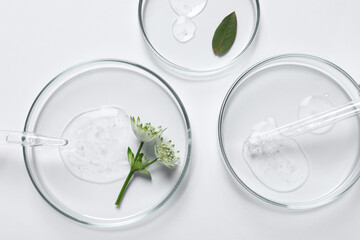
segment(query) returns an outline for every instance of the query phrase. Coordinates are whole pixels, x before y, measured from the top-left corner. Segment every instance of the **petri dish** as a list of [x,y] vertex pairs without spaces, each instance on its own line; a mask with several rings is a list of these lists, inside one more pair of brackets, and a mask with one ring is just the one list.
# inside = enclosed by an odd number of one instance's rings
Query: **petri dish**
[[[360,131],[359,116],[352,117],[337,123],[321,132],[308,133],[294,138],[306,156],[308,163],[303,159],[303,182],[291,189],[281,190],[274,178],[271,186],[261,182],[266,178],[259,179],[259,175],[253,172],[242,152],[244,142],[251,133],[254,126],[268,117],[275,117],[278,127],[298,120],[299,109],[303,115],[304,106],[309,106],[309,111],[316,113],[315,105],[322,110],[330,106],[341,106],[351,101],[359,98],[360,87],[346,72],[336,65],[326,60],[314,56],[299,54],[288,54],[269,58],[255,65],[243,73],[234,83],[226,95],[221,108],[218,121],[218,139],[221,153],[226,166],[237,182],[253,195],[262,200],[273,205],[290,209],[307,209],[320,206],[330,202],[339,197],[353,185],[359,177],[360,167],[359,155]],[[262,166],[259,165],[257,170],[259,174]]]
[[[173,195],[182,181],[189,165],[191,144],[191,133],[189,121],[183,104],[172,88],[159,76],[146,68],[136,64],[120,60],[110,60],[91,61],[74,66],[59,74],[45,86],[33,103],[25,123],[24,131],[35,132],[59,138],[70,122],[76,117],[94,109],[109,106],[123,109],[129,115],[140,116],[143,122],[150,122],[156,126],[161,125],[168,128],[164,133],[164,138],[169,137],[180,151],[179,156],[181,160],[180,165],[173,169],[169,169],[161,164],[154,164],[148,169],[152,175],[151,179],[139,176],[133,178],[119,209],[114,204],[125,179],[102,183],[86,181],[72,174],[64,163],[58,148],[22,148],[28,173],[36,189],[48,204],[64,216],[83,224],[101,227],[120,227],[143,219],[163,206]],[[153,145],[149,143],[142,148],[145,152],[153,149]]]
[[[141,30],[146,43],[153,55],[164,65],[167,70],[184,75],[193,76],[209,76],[219,72],[232,65],[242,57],[253,41],[257,32],[260,18],[260,9],[258,0],[243,0],[205,1],[167,0],[139,0],[138,14]],[[225,55],[219,56],[215,55],[212,50],[212,38],[215,31],[222,20],[234,10],[237,16],[237,31],[236,38],[232,47]],[[174,2],[185,3],[184,7],[195,5],[194,9],[200,6],[194,4],[200,2],[205,3],[205,6],[201,5],[201,8],[194,17],[184,19],[180,11],[176,11],[177,8],[173,6]],[[186,36],[193,35],[191,41],[185,38],[186,42],[181,42],[175,37],[172,29],[179,23],[188,26],[186,32]],[[188,15],[192,16],[194,12],[189,11]],[[178,26],[179,31],[185,31]]]

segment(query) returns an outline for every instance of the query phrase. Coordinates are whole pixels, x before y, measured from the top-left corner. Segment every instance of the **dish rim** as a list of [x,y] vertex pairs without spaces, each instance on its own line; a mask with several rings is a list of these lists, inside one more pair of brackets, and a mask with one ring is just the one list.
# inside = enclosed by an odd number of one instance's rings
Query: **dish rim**
[[232,167],[226,154],[222,137],[222,124],[226,106],[226,104],[235,89],[243,80],[247,75],[252,73],[255,70],[270,62],[282,59],[291,58],[301,58],[313,60],[323,63],[329,66],[338,71],[342,74],[351,82],[360,94],[360,86],[350,75],[337,65],[325,59],[313,55],[298,53],[288,53],[267,58],[257,63],[250,67],[239,76],[231,86],[227,92],[221,105],[218,120],[217,134],[218,142],[222,158],[227,168],[238,183],[249,192],[258,199],[262,201],[277,207],[295,210],[305,210],[314,208],[322,206],[327,204],[335,200],[341,196],[353,186],[360,177],[360,170],[354,177],[346,187],[333,197],[327,198],[320,201],[311,202],[304,204],[286,204],[271,200],[261,195],[253,190],[243,182]]
[[211,75],[222,72],[224,70],[234,65],[245,53],[254,41],[257,34],[259,28],[260,18],[260,7],[259,0],[250,0],[253,5],[255,13],[255,23],[252,32],[251,36],[243,50],[235,57],[225,64],[219,67],[210,68],[205,70],[194,69],[177,64],[169,60],[159,53],[154,46],[153,46],[146,33],[143,21],[142,13],[142,9],[146,0],[139,0],[138,9],[138,18],[141,31],[142,35],[150,50],[156,57],[158,59],[167,66],[177,71],[177,72],[184,73],[192,75],[200,76],[205,75],[203,76]]
[[[138,214],[132,215],[125,217],[123,221],[114,223],[94,223],[82,220],[64,211],[52,203],[45,195],[38,186],[28,163],[27,148],[23,146],[23,156],[27,172],[35,188],[42,198],[54,209],[62,215],[76,222],[90,226],[112,228],[122,227],[142,220],[151,215],[163,206],[172,197],[183,181],[189,167],[191,154],[191,147],[192,139],[190,122],[184,106],[180,98],[170,85],[160,76],[151,70],[139,64],[130,61],[111,58],[106,58],[102,59],[98,59],[81,62],[70,67],[61,72],[57,75],[45,85],[36,97],[32,104],[25,120],[24,131],[28,131],[29,123],[33,116],[33,112],[35,108],[45,92],[60,78],[64,75],[73,71],[78,70],[88,65],[108,62],[113,63],[118,63],[128,65],[137,68],[146,73],[150,74],[158,80],[169,90],[177,104],[182,115],[185,127],[185,131],[187,135],[186,142],[186,146],[187,153],[184,160],[184,167],[177,181],[169,193],[159,202],[148,210],[142,212]],[[149,80],[153,81],[150,77]]]

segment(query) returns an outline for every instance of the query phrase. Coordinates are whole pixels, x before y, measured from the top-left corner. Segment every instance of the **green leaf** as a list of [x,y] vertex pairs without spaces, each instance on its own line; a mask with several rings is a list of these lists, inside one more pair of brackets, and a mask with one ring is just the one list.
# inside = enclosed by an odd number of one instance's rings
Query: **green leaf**
[[131,167],[133,166],[134,162],[134,155],[129,146],[128,148],[128,160]]
[[237,28],[237,20],[235,12],[232,12],[232,13],[225,17],[217,28],[214,34],[212,41],[212,47],[215,54],[220,55],[225,53],[230,49],[234,42],[236,36]]
[[144,153],[140,153],[138,159],[138,160],[141,164],[145,159],[146,162],[146,155],[145,157]]
[[146,175],[150,177],[151,177],[151,176],[150,172],[145,169],[140,170],[138,171],[141,172]]
[[141,153],[138,155],[138,157],[134,163],[133,168],[134,170],[138,170],[140,167],[142,163],[142,159],[144,155],[145,154]]

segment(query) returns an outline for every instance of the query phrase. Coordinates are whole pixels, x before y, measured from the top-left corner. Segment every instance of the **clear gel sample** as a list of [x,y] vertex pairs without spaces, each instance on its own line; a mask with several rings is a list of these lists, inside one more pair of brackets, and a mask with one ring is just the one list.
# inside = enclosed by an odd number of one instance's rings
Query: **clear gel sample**
[[180,16],[184,16],[190,18],[191,18],[201,13],[201,12],[205,7],[207,3],[207,0],[169,0],[170,5],[176,14]]
[[[252,151],[249,147],[249,143],[246,139],[243,146],[243,156],[247,164],[256,178],[265,186],[272,190],[280,192],[288,192],[296,190],[305,183],[309,175],[309,162],[300,146],[295,139],[290,138],[276,144],[270,146],[270,147],[256,151]],[[256,135],[262,132],[277,128],[276,122],[274,118],[268,118],[267,120],[258,124],[253,128],[253,132],[248,139],[256,137]]]
[[188,42],[190,40],[195,36],[196,28],[197,30],[195,23],[190,19],[183,16],[179,16],[175,21],[172,27],[172,32],[175,39],[182,43]]
[[132,131],[129,118],[125,111],[120,108],[114,107],[103,107],[83,113],[77,116],[68,124],[63,133],[62,137],[68,140],[68,145],[60,148],[60,153],[67,168],[72,174],[79,178],[90,182],[101,183],[106,183],[115,181],[126,177],[129,171],[129,164],[127,158],[127,149],[129,145],[134,150],[138,145],[138,141]]
[[[328,95],[325,94],[324,96],[309,96],[302,100],[302,101],[299,106],[298,113],[298,119],[303,119],[311,116],[328,110],[334,108],[334,106],[330,101]],[[313,130],[312,133],[317,134],[321,134],[325,133],[330,130],[331,130],[334,125],[333,123],[332,125],[328,125],[318,129]]]

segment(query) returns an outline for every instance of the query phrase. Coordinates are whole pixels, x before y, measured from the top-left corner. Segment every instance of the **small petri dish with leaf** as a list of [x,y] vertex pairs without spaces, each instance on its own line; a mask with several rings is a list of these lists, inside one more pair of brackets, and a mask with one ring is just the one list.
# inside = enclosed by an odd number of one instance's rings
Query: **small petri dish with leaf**
[[218,1],[196,0],[139,0],[138,14],[141,30],[149,50],[156,58],[166,70],[190,77],[210,76],[221,72],[235,63],[240,60],[253,41],[257,32],[260,18],[260,9],[258,0],[240,0],[234,1],[230,0]]

